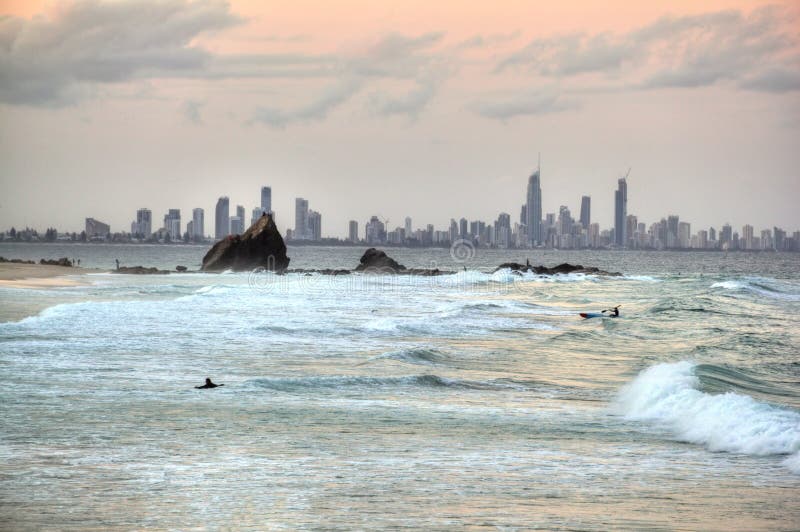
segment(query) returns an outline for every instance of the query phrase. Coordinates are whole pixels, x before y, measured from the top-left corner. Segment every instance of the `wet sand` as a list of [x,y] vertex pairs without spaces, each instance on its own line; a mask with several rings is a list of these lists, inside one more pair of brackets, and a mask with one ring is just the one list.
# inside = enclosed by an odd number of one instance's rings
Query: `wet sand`
[[0,263],[0,287],[19,288],[32,288],[36,289],[78,286],[89,284],[87,280],[79,278],[84,274],[101,272],[104,270],[47,265],[11,263]]

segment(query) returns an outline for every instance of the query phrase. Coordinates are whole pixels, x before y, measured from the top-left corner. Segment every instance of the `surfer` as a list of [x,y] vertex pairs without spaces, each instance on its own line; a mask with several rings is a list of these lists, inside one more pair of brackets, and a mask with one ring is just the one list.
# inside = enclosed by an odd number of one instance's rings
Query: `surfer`
[[606,309],[601,312],[604,313],[609,312],[611,317],[619,317],[619,310],[620,305],[618,305],[610,309]]
[[199,389],[206,389],[215,388],[220,386],[224,386],[224,384],[216,384],[212,382],[210,378],[206,378],[205,380],[205,384],[201,386],[197,386],[194,388]]

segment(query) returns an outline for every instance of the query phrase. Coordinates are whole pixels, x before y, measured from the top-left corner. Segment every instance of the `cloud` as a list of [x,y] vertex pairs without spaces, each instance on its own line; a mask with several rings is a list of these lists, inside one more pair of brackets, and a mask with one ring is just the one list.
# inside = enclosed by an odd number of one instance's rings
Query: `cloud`
[[471,110],[484,117],[493,119],[506,120],[519,116],[540,115],[565,111],[575,109],[579,107],[578,103],[572,100],[564,98],[553,92],[534,92],[530,93],[517,94],[481,101],[477,101],[470,105]]
[[780,93],[800,90],[800,64],[796,64],[795,68],[790,69],[784,68],[770,68],[753,76],[741,82],[740,87],[744,89],[767,92]]
[[276,107],[261,107],[257,109],[250,123],[260,123],[277,128],[282,128],[292,123],[316,121],[326,118],[331,111],[345,103],[361,90],[363,82],[356,79],[350,79],[335,84],[329,87],[313,100],[307,103],[288,110]]
[[92,92],[91,84],[123,82],[140,77],[156,77],[182,71],[198,71],[210,58],[209,52],[192,44],[193,39],[205,33],[222,30],[242,23],[243,19],[231,13],[227,4],[208,0],[189,2],[182,0],[167,0],[159,2],[102,2],[98,0],[85,0],[61,5],[50,17],[39,16],[29,19],[6,17],[0,19],[0,103],[42,105],[62,105],[72,103]]
[[[520,70],[546,78],[571,79],[581,75],[585,87],[587,76],[593,76],[598,80],[620,80],[619,87],[623,90],[709,86],[727,80],[732,86],[752,90],[794,90],[791,72],[797,68],[789,59],[797,53],[800,44],[786,13],[779,8],[767,6],[746,14],[732,10],[677,17],[662,17],[652,23],[622,34],[604,33],[584,33],[535,40],[502,60],[496,68],[498,73]],[[760,72],[767,64],[775,66],[769,80]]]

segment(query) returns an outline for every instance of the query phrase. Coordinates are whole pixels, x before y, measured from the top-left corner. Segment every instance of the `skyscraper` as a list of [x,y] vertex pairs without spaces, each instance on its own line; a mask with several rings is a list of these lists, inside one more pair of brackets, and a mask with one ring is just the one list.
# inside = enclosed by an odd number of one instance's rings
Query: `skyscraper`
[[146,208],[142,208],[137,210],[136,226],[137,230],[136,232],[140,234],[145,238],[149,238],[152,233],[152,211]]
[[261,189],[261,201],[260,205],[261,211],[270,214],[272,210],[271,207],[271,187],[263,186]]
[[165,233],[169,234],[171,240],[177,240],[181,239],[181,217],[179,209],[169,209],[167,214],[164,217],[164,229]]
[[541,239],[541,228],[542,210],[541,197],[540,174],[540,165],[535,172],[529,177],[527,193],[526,215],[527,219],[526,225],[527,229],[528,240],[531,245],[536,245],[540,243]]
[[192,227],[193,230],[191,236],[197,239],[204,239],[204,209],[200,208],[195,208],[192,212],[193,216],[192,221],[193,222]]
[[358,242],[358,222],[352,219],[349,223],[349,241],[354,243]]
[[591,200],[590,196],[582,196],[581,202],[580,217],[580,222],[584,229],[588,230],[591,223]]
[[313,241],[317,241],[321,240],[321,215],[318,211],[310,210],[308,213],[308,223],[307,221],[308,239]]
[[625,247],[627,242],[626,228],[627,216],[627,182],[625,177],[618,179],[618,188],[615,192],[615,219],[614,230],[615,244],[619,247]]
[[238,232],[240,233],[244,232],[244,229],[248,228],[245,225],[246,221],[245,208],[241,205],[237,205],[236,210],[236,216],[240,218],[242,226],[242,231]]
[[251,214],[251,221],[250,225],[251,225],[255,224],[262,215],[263,212],[266,212],[260,207],[256,207],[252,209]]
[[297,240],[303,240],[308,239],[308,201],[302,198],[296,198],[295,217],[295,226],[293,238]]
[[215,216],[215,237],[217,240],[221,240],[229,235],[230,227],[229,228],[230,220],[229,199],[227,196],[219,197],[216,207]]
[[405,235],[406,239],[411,238],[412,232],[412,221],[411,217],[406,217],[405,220]]

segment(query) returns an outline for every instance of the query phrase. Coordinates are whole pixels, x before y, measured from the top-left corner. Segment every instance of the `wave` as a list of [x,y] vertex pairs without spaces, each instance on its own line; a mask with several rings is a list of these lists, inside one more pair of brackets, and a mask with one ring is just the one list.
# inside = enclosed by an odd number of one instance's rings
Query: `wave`
[[379,354],[369,358],[370,361],[389,359],[412,364],[431,365],[440,365],[444,364],[449,360],[446,356],[434,349],[419,348],[406,349]]
[[775,299],[791,301],[800,301],[800,287],[794,283],[759,277],[746,277],[746,278],[716,282],[711,285],[711,289],[722,289],[733,292],[743,292]]
[[800,463],[800,412],[759,402],[747,395],[731,392],[720,394],[709,394],[700,390],[701,381],[696,374],[698,366],[686,360],[678,363],[666,363],[653,366],[643,371],[629,384],[621,390],[617,398],[617,406],[627,419],[647,421],[670,430],[678,440],[703,445],[711,451],[725,451],[759,456],[788,454],[792,456],[784,462],[796,472]]
[[428,388],[448,388],[482,390],[491,389],[502,389],[519,388],[507,384],[490,382],[472,381],[457,379],[451,379],[431,374],[387,377],[351,376],[330,376],[271,378],[262,378],[249,381],[250,384],[259,388],[285,392],[304,392],[310,389],[324,390],[328,389],[339,390],[350,388],[409,388],[413,387]]

